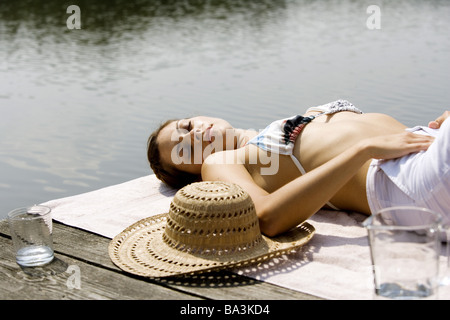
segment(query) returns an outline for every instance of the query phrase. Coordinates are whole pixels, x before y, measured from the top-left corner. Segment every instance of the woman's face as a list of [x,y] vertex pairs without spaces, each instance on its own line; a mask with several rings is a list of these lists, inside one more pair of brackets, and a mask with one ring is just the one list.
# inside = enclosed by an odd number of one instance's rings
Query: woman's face
[[207,156],[215,152],[235,148],[236,144],[233,127],[227,121],[217,118],[199,116],[191,118],[174,121],[170,123],[162,129],[158,136],[158,145],[162,163],[171,166],[176,166],[179,170],[184,171],[189,173],[200,174],[203,161]]

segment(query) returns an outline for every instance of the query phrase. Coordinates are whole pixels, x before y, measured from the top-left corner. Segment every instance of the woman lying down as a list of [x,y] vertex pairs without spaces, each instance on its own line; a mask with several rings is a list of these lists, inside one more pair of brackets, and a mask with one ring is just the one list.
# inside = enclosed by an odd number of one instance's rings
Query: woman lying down
[[388,115],[376,113],[364,113],[347,101],[340,100],[320,106],[309,108],[306,113],[273,122],[260,132],[232,127],[226,120],[202,116],[185,119],[167,121],[150,136],[148,142],[148,157],[152,169],[158,178],[169,185],[178,188],[196,181],[219,180],[238,184],[251,195],[259,219],[261,231],[268,236],[274,236],[286,231],[304,221],[322,208],[355,211],[369,215],[385,207],[411,205],[428,208],[446,217],[450,214],[450,128],[449,111],[444,112],[440,117],[425,126],[409,128]]

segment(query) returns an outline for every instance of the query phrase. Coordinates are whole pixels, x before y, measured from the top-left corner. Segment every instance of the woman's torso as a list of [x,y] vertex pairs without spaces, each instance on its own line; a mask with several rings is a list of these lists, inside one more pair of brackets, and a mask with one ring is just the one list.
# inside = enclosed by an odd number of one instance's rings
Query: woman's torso
[[[325,163],[363,139],[381,135],[393,134],[402,132],[406,127],[395,119],[386,115],[373,113],[363,114],[358,114],[351,112],[340,112],[329,116],[324,115],[315,119],[305,127],[297,138],[294,145],[293,154],[299,161],[307,172]],[[331,203],[341,209],[369,213],[366,194],[366,175],[370,161],[368,161],[349,182],[330,199]],[[301,175],[300,171],[288,155],[279,155],[278,169],[275,174],[261,175],[261,167],[268,167],[259,161],[251,163],[247,163],[246,167],[257,184],[268,192],[273,191]],[[252,157],[259,159],[266,151],[251,145],[247,146],[249,154],[256,153],[259,155]],[[317,114],[317,112],[310,112],[305,115]]]

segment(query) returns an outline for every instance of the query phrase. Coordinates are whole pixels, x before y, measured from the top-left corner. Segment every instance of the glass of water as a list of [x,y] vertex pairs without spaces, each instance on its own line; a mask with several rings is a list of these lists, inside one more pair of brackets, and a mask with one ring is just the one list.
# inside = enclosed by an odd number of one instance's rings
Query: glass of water
[[368,218],[364,223],[368,232],[375,284],[375,298],[404,299],[418,299],[423,298],[434,299],[438,297],[437,292],[439,285],[439,268],[441,221],[441,216],[427,209],[415,207],[395,207],[384,209]]
[[52,234],[52,226],[51,209],[47,207],[38,205],[34,206],[19,208],[8,213],[8,221],[13,242],[14,249],[16,256],[16,262],[23,267],[32,267],[45,265],[52,261],[54,257]]

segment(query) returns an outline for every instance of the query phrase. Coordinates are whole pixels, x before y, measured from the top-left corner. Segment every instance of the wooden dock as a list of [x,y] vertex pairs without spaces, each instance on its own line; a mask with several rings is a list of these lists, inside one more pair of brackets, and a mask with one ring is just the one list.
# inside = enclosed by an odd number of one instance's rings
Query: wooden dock
[[16,264],[7,221],[3,219],[0,223],[0,299],[5,300],[146,300],[303,300],[320,299],[313,296],[256,280],[227,271],[213,272],[200,275],[185,277],[174,277],[164,280],[150,279],[134,276],[124,272],[112,263],[108,254],[108,246],[110,239],[75,228],[70,227],[56,222],[53,223],[53,236],[55,256],[54,261],[46,266],[37,268],[21,268]]

